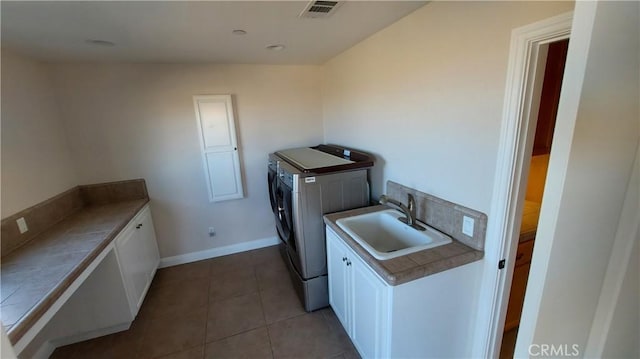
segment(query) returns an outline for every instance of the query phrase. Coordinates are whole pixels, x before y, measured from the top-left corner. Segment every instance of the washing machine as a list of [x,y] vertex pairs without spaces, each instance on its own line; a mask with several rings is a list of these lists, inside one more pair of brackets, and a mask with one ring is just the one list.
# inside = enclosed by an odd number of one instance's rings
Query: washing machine
[[269,155],[268,180],[271,207],[276,221],[276,228],[281,241],[281,253],[289,269],[291,280],[307,312],[328,306],[328,294],[326,250],[323,218],[324,214],[368,206],[370,195],[368,176],[368,169],[373,166],[373,157],[368,154],[335,145],[320,145],[313,147],[296,148],[277,151]]

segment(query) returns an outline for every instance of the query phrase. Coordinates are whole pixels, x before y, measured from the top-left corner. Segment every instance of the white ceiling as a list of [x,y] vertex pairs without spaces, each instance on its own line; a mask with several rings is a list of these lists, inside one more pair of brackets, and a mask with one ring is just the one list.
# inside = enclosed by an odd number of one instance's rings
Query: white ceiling
[[[309,1],[211,1],[207,2],[185,1],[143,1],[111,2],[107,1],[51,2],[1,1],[2,45],[13,47],[27,54],[46,61],[103,62],[206,63],[315,64],[320,64],[424,5],[426,1],[345,1],[330,17],[317,19],[297,17]],[[113,47],[97,46],[86,43],[87,39],[107,40],[116,43]],[[282,43],[287,49],[280,51],[267,51],[265,46]],[[247,35],[233,35],[233,29],[244,29]]]

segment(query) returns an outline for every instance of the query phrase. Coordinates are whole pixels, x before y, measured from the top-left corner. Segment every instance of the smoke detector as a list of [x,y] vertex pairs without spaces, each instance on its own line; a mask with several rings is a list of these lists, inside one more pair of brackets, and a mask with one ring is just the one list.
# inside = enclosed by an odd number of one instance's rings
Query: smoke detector
[[318,0],[316,1],[312,1],[308,3],[304,10],[300,13],[299,17],[304,18],[325,18],[330,16],[341,6],[343,2],[335,1],[330,1]]

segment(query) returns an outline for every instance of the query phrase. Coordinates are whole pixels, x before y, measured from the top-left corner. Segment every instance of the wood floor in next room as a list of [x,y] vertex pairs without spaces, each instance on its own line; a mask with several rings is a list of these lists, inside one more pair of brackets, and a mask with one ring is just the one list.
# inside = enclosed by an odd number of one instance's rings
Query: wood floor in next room
[[136,319],[130,329],[126,331],[58,348],[51,358],[152,358],[175,359],[225,358],[360,358],[333,311],[328,308],[307,314],[300,303],[292,286],[288,273],[276,246],[261,249],[158,270],[151,287]]

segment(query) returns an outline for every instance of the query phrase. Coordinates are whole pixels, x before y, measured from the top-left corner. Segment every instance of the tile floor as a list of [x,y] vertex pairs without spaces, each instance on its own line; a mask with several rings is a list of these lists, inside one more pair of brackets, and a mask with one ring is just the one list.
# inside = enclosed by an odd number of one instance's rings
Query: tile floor
[[56,349],[51,358],[153,358],[176,359],[227,358],[360,358],[332,310],[328,308],[307,314],[300,303],[292,286],[289,275],[276,246],[256,250],[158,270],[151,287],[136,319],[129,330]]

